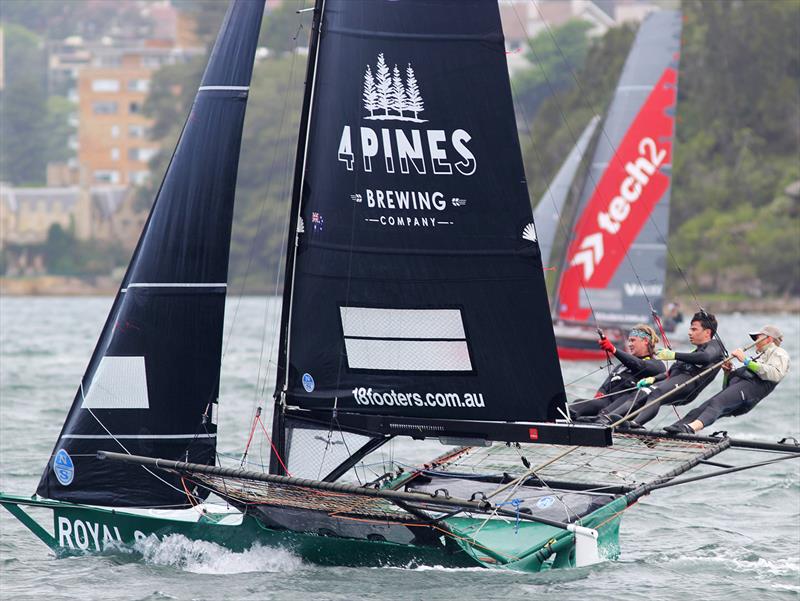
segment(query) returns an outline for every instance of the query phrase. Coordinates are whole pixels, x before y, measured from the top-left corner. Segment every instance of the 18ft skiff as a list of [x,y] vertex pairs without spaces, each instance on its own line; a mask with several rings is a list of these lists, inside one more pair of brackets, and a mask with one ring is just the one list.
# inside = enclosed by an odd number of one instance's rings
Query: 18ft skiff
[[[263,5],[259,1],[233,0],[226,17],[189,116],[138,245],[34,497],[0,494],[0,503],[57,553],[102,551],[146,537],[179,534],[241,550],[257,542],[289,548],[308,560],[324,564],[485,566],[529,571],[594,563],[617,555],[619,516],[637,499],[739,442],[728,439],[616,433],[607,428],[558,422],[566,401],[515,125],[498,6],[485,0],[318,0],[315,10],[292,198],[269,472],[217,466],[216,441],[222,330],[234,193],[243,122]],[[451,449],[428,464],[409,470],[392,469],[371,483],[350,483],[351,470],[382,445],[424,438],[438,440]],[[31,507],[53,511],[52,533],[26,511]],[[782,455],[770,461],[798,455],[794,445],[754,445]],[[223,508],[205,501],[212,493],[223,501]]]

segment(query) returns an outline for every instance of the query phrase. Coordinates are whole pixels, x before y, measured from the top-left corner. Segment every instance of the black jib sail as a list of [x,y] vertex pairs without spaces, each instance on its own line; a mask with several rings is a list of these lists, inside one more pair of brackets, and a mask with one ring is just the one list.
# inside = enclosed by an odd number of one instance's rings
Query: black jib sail
[[554,313],[565,322],[628,324],[650,320],[651,312],[648,299],[658,313],[661,309],[666,266],[665,237],[668,231],[670,185],[681,27],[681,17],[678,11],[658,11],[648,16],[639,29],[602,128],[580,197],[575,225],[569,242],[554,306]]
[[[278,380],[275,436],[279,450],[284,413],[371,432],[422,436],[475,435],[503,437],[517,435],[499,427],[491,432],[479,424],[519,421],[554,421],[565,398],[514,117],[498,7],[495,2],[454,0],[388,1],[325,0],[317,5],[304,113],[307,129],[301,136],[291,220],[297,234],[290,239]],[[537,439],[539,429],[525,429],[525,439]]]
[[179,478],[133,466],[120,467],[96,460],[95,453],[102,450],[214,463],[216,445],[216,414],[231,224],[243,120],[264,3],[244,0],[231,3],[180,139],[131,262],[36,494],[47,498],[114,506],[184,506],[188,498]]

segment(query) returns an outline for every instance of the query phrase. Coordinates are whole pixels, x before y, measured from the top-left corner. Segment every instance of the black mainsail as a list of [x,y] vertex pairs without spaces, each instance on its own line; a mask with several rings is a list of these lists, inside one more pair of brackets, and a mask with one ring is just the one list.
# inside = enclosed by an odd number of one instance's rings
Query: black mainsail
[[115,506],[185,506],[188,498],[178,478],[134,466],[111,465],[95,458],[96,451],[107,450],[214,464],[216,446],[216,414],[231,226],[242,127],[264,2],[238,0],[230,6],[178,144],[130,264],[36,494],[52,499]]
[[[276,395],[275,437],[278,453],[285,451],[284,420],[308,418],[366,432],[423,436],[474,435],[480,437],[536,439],[541,433],[535,429],[514,430],[489,424],[556,420],[565,397],[515,123],[498,6],[486,1],[421,0],[416,2],[325,0],[317,4],[294,194],[287,270]],[[272,471],[282,470],[273,458]]]

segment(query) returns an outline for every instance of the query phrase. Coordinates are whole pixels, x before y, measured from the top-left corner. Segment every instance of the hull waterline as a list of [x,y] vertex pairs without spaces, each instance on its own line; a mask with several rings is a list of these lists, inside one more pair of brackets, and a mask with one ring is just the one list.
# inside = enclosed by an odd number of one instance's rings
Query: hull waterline
[[[113,553],[125,549],[136,549],[137,542],[179,535],[191,540],[212,542],[234,552],[242,552],[256,545],[281,548],[312,564],[365,567],[391,566],[412,568],[417,566],[476,567],[532,572],[553,568],[573,567],[577,566],[575,534],[542,524],[510,520],[492,520],[483,526],[484,518],[454,517],[443,521],[446,528],[429,528],[428,537],[417,537],[420,542],[398,543],[381,540],[374,536],[375,526],[359,529],[355,521],[344,518],[337,521],[347,528],[350,536],[338,536],[336,527],[320,528],[318,532],[299,531],[269,527],[256,511],[252,513],[200,511],[193,509],[175,511],[135,509],[113,509],[4,494],[0,493],[0,504],[14,515],[59,557],[78,554]],[[598,529],[601,554],[604,559],[616,559],[619,551],[618,538],[620,515],[626,506],[624,499],[618,499],[585,517],[581,522],[585,526]],[[51,531],[28,513],[29,508],[49,510],[52,514]]]

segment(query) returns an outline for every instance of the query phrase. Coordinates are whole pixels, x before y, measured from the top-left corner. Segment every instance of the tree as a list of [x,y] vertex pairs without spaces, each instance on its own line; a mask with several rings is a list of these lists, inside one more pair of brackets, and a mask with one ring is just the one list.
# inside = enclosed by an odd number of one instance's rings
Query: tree
[[[694,287],[701,292],[743,293],[753,285],[742,286],[743,278],[752,278],[765,294],[798,294],[800,216],[782,190],[800,177],[800,5],[792,2],[756,3],[727,3],[690,0],[683,3],[685,22],[679,81],[678,121],[672,198],[670,245]],[[683,286],[675,265],[671,265],[670,279]]]
[[602,38],[594,41],[583,65],[575,71],[564,89],[553,94],[539,104],[535,113],[531,113],[524,99],[516,96],[516,104],[524,121],[530,121],[531,130],[521,145],[532,199],[537,199],[541,197],[550,181],[576,142],[576,138],[594,115],[603,113],[611,98],[634,37],[634,30],[627,26],[610,29]]
[[590,41],[586,34],[592,25],[582,20],[572,20],[561,26],[543,31],[530,40],[525,54],[532,66],[518,73],[514,79],[515,95],[519,103],[523,104],[528,114],[534,115],[543,101],[559,92],[575,87],[574,76],[583,66],[590,48]]
[[392,108],[391,93],[392,82],[388,66],[386,65],[383,53],[379,53],[377,61],[377,68],[376,73],[377,79],[378,107],[384,111],[387,117],[389,109]]
[[418,114],[424,110],[424,105],[423,100],[420,94],[416,78],[413,69],[409,62],[406,72],[406,106],[408,110],[413,111],[415,119],[418,119]]
[[370,113],[370,117],[374,117],[374,110],[379,108],[377,100],[378,98],[376,90],[374,78],[372,74],[371,68],[368,64],[364,76],[364,89],[363,94],[364,106]]
[[404,86],[397,65],[395,65],[393,69],[392,78],[391,101],[391,108],[399,113],[397,114],[402,117],[403,110],[406,108],[406,95]]
[[7,77],[5,88],[0,93],[0,168],[0,180],[16,184],[43,184],[45,180],[48,140],[44,123],[47,118],[47,98],[45,86],[45,58],[41,39],[22,26],[10,25],[4,27],[4,43],[5,60],[8,65],[14,65],[15,69],[6,69]]
[[47,238],[44,247],[44,258],[48,273],[58,275],[75,275],[78,271],[78,263],[77,258],[79,245],[73,233],[72,229],[66,230],[59,224],[54,224],[49,227]]
[[307,46],[311,31],[310,27],[312,15],[311,11],[297,13],[298,9],[306,8],[305,3],[299,0],[286,0],[278,6],[266,12],[260,35],[259,44],[268,48],[273,51],[280,53],[293,51],[297,46]]

